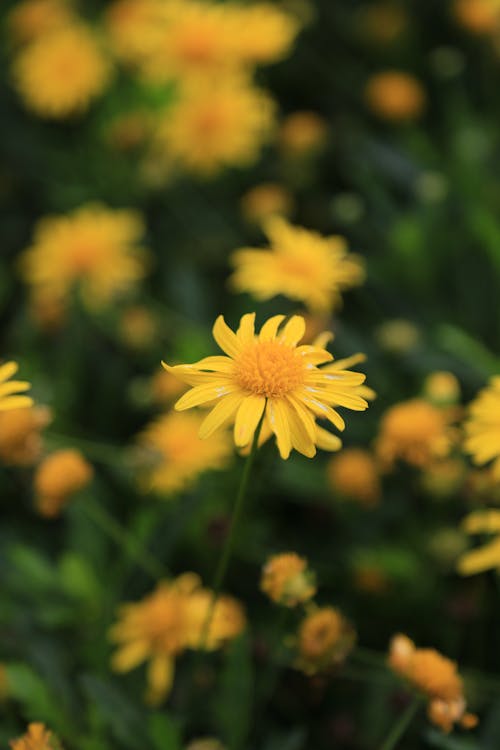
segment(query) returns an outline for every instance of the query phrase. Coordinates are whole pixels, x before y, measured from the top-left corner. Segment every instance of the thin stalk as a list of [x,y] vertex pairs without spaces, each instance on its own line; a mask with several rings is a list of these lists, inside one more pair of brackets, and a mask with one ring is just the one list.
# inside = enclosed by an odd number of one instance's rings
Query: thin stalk
[[149,575],[156,581],[162,578],[169,577],[169,572],[148,550],[101,506],[91,502],[83,502],[81,506],[89,518],[120,547],[126,550],[129,556]]
[[381,745],[380,750],[393,750],[409,726],[417,711],[420,705],[420,699],[417,695],[406,709],[392,728],[384,743]]
[[247,493],[249,481],[257,452],[258,446],[258,442],[261,431],[265,410],[255,431],[250,452],[246,460],[234,506],[228,535],[212,581],[212,593],[206,617],[201,634],[199,648],[203,649],[205,645],[214,613],[215,606],[224,582],[233,549],[235,537],[235,533],[240,519]]

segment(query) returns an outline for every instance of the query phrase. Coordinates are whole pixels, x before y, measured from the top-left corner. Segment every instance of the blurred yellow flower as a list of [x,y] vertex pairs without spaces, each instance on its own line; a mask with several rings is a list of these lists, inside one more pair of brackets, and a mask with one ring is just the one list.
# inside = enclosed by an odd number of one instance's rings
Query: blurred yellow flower
[[158,322],[154,315],[148,307],[140,305],[134,305],[124,310],[119,321],[119,332],[121,340],[131,349],[140,351],[146,350],[152,346],[158,333]]
[[232,286],[239,292],[249,292],[259,300],[266,300],[281,294],[291,299],[303,302],[308,308],[315,312],[327,311],[339,307],[342,301],[341,292],[363,282],[365,275],[362,259],[348,252],[345,239],[338,236],[323,237],[315,232],[291,225],[285,219],[275,216],[266,221],[264,228],[271,244],[271,249],[240,248],[232,254],[232,262],[236,269],[231,279]]
[[63,449],[54,452],[47,456],[37,467],[34,478],[35,505],[39,514],[47,518],[57,517],[71,497],[73,495],[88,485],[93,476],[93,469],[79,451],[72,449]]
[[[119,646],[112,660],[112,668],[119,672],[127,672],[145,661],[149,662],[147,681],[148,685],[147,700],[156,706],[168,696],[173,683],[175,660],[186,649],[200,649],[205,623],[213,592],[202,588],[199,578],[193,573],[187,573],[170,582],[161,581],[154,591],[138,603],[128,604],[121,607],[118,621],[110,630],[110,640]],[[216,649],[239,634],[245,626],[245,618],[241,605],[230,597],[220,596],[216,601],[208,633],[204,641],[204,648],[210,650]]]
[[187,390],[187,386],[176,377],[163,369],[156,372],[151,379],[149,387],[153,402],[164,406],[172,404],[176,400]]
[[480,510],[469,514],[464,520],[462,526],[466,533],[473,535],[492,535],[493,539],[477,549],[464,553],[461,557],[457,566],[458,572],[464,575],[471,575],[491,569],[500,569],[500,510]]
[[327,468],[327,478],[334,492],[344,497],[358,502],[365,507],[373,507],[379,504],[381,493],[380,475],[377,464],[372,454],[366,450],[359,448],[347,448],[329,461]]
[[262,591],[273,601],[287,607],[294,607],[310,600],[316,594],[315,576],[308,566],[307,560],[294,553],[281,553],[268,559],[262,571],[260,586]]
[[496,376],[490,379],[488,386],[482,389],[468,408],[468,417],[464,425],[465,437],[464,450],[471,455],[475,464],[482,465],[493,460],[492,471],[495,479],[500,482],[500,376]]
[[7,22],[9,32],[14,41],[22,43],[30,42],[40,36],[66,25],[74,20],[74,15],[70,3],[66,0],[20,0],[13,8],[8,15]]
[[376,443],[376,452],[385,468],[390,469],[396,460],[400,459],[418,468],[429,466],[435,459],[447,456],[456,437],[452,424],[455,415],[453,410],[438,407],[422,399],[412,399],[392,406],[385,413],[382,418]]
[[453,373],[446,371],[435,371],[427,376],[424,383],[423,393],[429,400],[438,405],[451,405],[457,403],[460,398],[461,392],[460,383]]
[[165,11],[166,3],[162,0],[115,0],[106,7],[104,19],[108,40],[114,52],[118,58],[127,63],[138,65],[150,56],[157,48],[161,40],[165,18]]
[[365,86],[365,101],[374,114],[383,119],[395,122],[411,121],[418,118],[424,111],[427,99],[425,91],[421,83],[412,75],[401,71],[389,70],[373,75]]
[[19,395],[30,389],[31,384],[26,381],[9,380],[18,370],[18,363],[10,361],[0,365],[0,412],[15,409],[29,407],[33,405],[33,401],[31,397],[24,395]]
[[412,351],[417,348],[421,341],[421,333],[417,326],[409,320],[401,319],[393,319],[387,321],[379,326],[375,332],[375,337],[379,345],[385,350],[397,355],[405,354]]
[[273,63],[283,58],[288,54],[300,27],[298,21],[284,10],[269,2],[263,2],[242,6],[235,5],[236,16],[234,26],[233,43],[243,62],[259,65]]
[[313,609],[300,624],[297,645],[298,651],[297,668],[309,675],[328,670],[344,661],[355,643],[355,633],[351,626],[339,611],[332,607],[322,607]]
[[270,137],[274,123],[274,103],[266,93],[252,86],[242,78],[224,77],[202,82],[197,81],[183,87],[178,99],[159,122],[152,147],[156,157],[165,163],[166,173],[174,166],[210,178],[223,168],[234,166],[247,166],[256,160],[262,146]]
[[172,412],[161,416],[149,424],[140,434],[138,438],[139,445],[150,454],[150,461],[140,474],[140,482],[144,491],[164,495],[169,495],[181,491],[195,483],[200,474],[209,470],[221,469],[226,466],[232,453],[232,442],[229,435],[225,430],[220,432],[207,441],[201,440],[198,433],[205,417],[198,414],[179,414]]
[[112,210],[97,204],[88,204],[67,215],[42,218],[35,227],[33,243],[20,257],[20,269],[23,280],[31,287],[35,296],[51,297],[62,302],[67,300],[74,287],[78,287],[84,302],[88,307],[97,308],[106,305],[116,296],[128,290],[145,276],[147,256],[146,251],[136,245],[144,232],[143,222],[139,214],[130,210]]
[[293,198],[289,191],[284,187],[275,183],[263,183],[256,186],[243,195],[240,203],[242,215],[247,221],[258,225],[267,220],[274,215],[287,216],[291,213],[293,206]]
[[300,156],[314,152],[322,148],[326,141],[328,134],[328,124],[325,119],[315,112],[306,110],[293,112],[286,117],[281,124],[278,138],[280,147],[289,155]]
[[453,13],[458,23],[472,33],[480,35],[496,32],[500,30],[500,4],[499,0],[455,0],[452,6]]
[[389,664],[395,672],[406,679],[417,690],[425,695],[428,700],[428,716],[431,722],[438,726],[445,732],[450,732],[456,723],[465,728],[472,728],[477,722],[477,718],[471,714],[466,713],[466,704],[463,692],[463,682],[457,670],[457,665],[434,649],[426,649],[416,648],[414,643],[407,636],[400,634],[393,637],[389,651]]
[[110,80],[111,68],[99,45],[94,33],[88,28],[79,24],[72,24],[43,35],[22,49],[13,60],[12,72],[14,85],[28,108],[39,116],[48,118],[61,119],[84,112],[93,100],[103,92]]
[[58,740],[51,731],[46,729],[45,724],[34,722],[28,725],[27,731],[23,736],[9,742],[11,750],[60,750],[61,746]]
[[41,430],[51,421],[51,413],[48,408],[40,406],[34,406],[30,408],[14,409],[0,413],[0,462],[6,465],[15,466],[26,466],[33,465],[38,459],[42,450]]
[[299,316],[294,316],[279,330],[285,319],[283,315],[274,316],[263,325],[259,334],[255,335],[255,313],[243,315],[236,334],[227,325],[222,316],[217,317],[213,330],[214,338],[227,356],[211,356],[191,365],[179,365],[174,367],[164,364],[165,369],[193,387],[176,403],[175,408],[180,411],[201,405],[213,407],[201,426],[199,434],[202,439],[208,438],[222,426],[234,421],[234,438],[236,446],[244,448],[252,443],[259,421],[264,417],[264,426],[276,436],[278,449],[282,458],[287,460],[293,448],[308,457],[313,457],[319,444],[315,418],[327,419],[339,430],[345,429],[345,423],[335,407],[341,406],[358,411],[366,410],[368,403],[354,391],[365,379],[365,375],[345,370],[338,370],[333,374],[320,370],[318,366],[334,359],[325,349],[309,345],[296,346],[305,333],[305,320]]

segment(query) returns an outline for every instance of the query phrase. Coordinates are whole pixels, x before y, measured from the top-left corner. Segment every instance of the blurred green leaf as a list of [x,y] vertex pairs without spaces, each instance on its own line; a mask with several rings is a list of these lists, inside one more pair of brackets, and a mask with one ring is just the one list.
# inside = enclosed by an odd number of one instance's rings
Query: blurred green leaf
[[215,706],[215,713],[221,737],[229,750],[238,750],[243,747],[251,725],[253,682],[253,678],[249,639],[247,635],[243,635],[230,644],[227,653]]

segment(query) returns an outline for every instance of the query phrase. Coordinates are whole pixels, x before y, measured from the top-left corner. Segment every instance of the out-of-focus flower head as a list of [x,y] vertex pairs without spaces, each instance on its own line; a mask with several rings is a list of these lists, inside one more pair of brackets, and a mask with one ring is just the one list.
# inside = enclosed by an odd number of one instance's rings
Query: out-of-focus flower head
[[260,586],[262,591],[275,603],[288,607],[294,607],[310,600],[316,594],[315,576],[308,566],[307,560],[294,553],[283,553],[270,557],[263,568]]
[[47,33],[67,25],[75,20],[74,12],[69,0],[20,0],[8,14],[7,22],[9,34],[15,42],[20,43],[30,42]]
[[477,549],[469,551],[462,555],[458,562],[458,572],[464,575],[471,575],[491,569],[500,569],[500,510],[480,510],[469,514],[464,520],[462,525],[465,532],[471,535],[490,535],[492,539]]
[[311,345],[296,346],[305,334],[305,320],[299,316],[294,316],[279,330],[285,319],[283,315],[273,316],[261,328],[259,334],[255,333],[255,313],[243,315],[237,332],[233,332],[220,315],[213,328],[214,338],[226,355],[209,357],[191,365],[180,365],[173,367],[163,363],[165,369],[193,387],[176,403],[175,408],[180,411],[197,406],[213,407],[202,423],[199,434],[202,439],[208,438],[224,425],[234,421],[234,439],[237,447],[246,448],[251,445],[259,423],[263,419],[262,441],[273,432],[281,457],[287,460],[293,448],[310,458],[316,454],[316,446],[339,449],[339,439],[316,425],[315,419],[320,418],[328,421],[340,430],[344,430],[345,424],[336,407],[341,406],[358,411],[366,409],[369,403],[356,392],[366,378],[362,374],[339,368],[332,372],[333,363],[328,371],[317,367],[334,359],[323,347]]
[[330,670],[344,661],[354,645],[355,639],[355,633],[352,627],[339,611],[332,607],[322,607],[313,609],[300,624],[297,639],[298,657],[296,663],[297,668],[309,675]]
[[60,743],[57,737],[41,723],[35,722],[29,724],[26,733],[22,736],[9,742],[11,750],[62,750]]
[[41,435],[41,430],[50,423],[52,416],[50,411],[47,407],[39,406],[33,406],[29,408],[12,409],[8,411],[0,412],[0,460],[3,464],[13,466],[27,466],[32,465],[38,460],[43,447]]
[[408,27],[409,20],[408,15],[404,7],[400,4],[391,0],[381,0],[363,6],[359,14],[360,29],[363,35],[370,41],[383,45],[390,44],[395,41],[400,39]]
[[291,47],[300,28],[298,20],[271,2],[261,2],[238,7],[235,17],[233,43],[243,63],[262,65],[273,63],[285,57],[290,51]]
[[111,78],[111,66],[92,30],[80,23],[75,23],[42,35],[24,47],[14,58],[12,65],[12,75],[14,84],[26,107],[40,117],[58,119],[62,119],[83,113],[94,99],[104,92]]
[[200,428],[204,420],[204,416],[196,413],[182,414],[171,412],[157,418],[147,426],[138,437],[138,444],[149,456],[140,472],[140,483],[144,491],[166,496],[176,493],[194,484],[200,475],[205,471],[225,468],[232,454],[232,441],[227,431],[222,431],[205,441],[200,439],[199,434]]
[[130,348],[141,351],[148,348],[153,344],[158,332],[158,321],[150,310],[146,306],[136,305],[123,310],[119,324],[119,332],[121,340]]
[[161,42],[165,20],[165,7],[167,3],[162,0],[116,0],[109,4],[105,11],[104,22],[109,42],[114,52],[119,59],[128,64],[139,65],[148,58]]
[[404,354],[413,350],[419,345],[421,338],[421,334],[419,329],[413,322],[403,319],[392,319],[379,326],[375,333],[376,340],[383,349],[394,354]]
[[428,716],[430,721],[446,732],[450,732],[456,723],[465,728],[471,728],[477,724],[477,717],[466,712],[466,704],[463,692],[463,682],[457,670],[457,664],[433,649],[426,649],[416,648],[415,644],[407,636],[399,634],[393,637],[390,645],[389,656],[389,664],[394,671],[405,679],[418,691],[428,699]]
[[161,581],[154,591],[139,602],[121,606],[118,621],[110,630],[110,639],[119,646],[112,660],[112,667],[119,672],[126,672],[135,668],[145,661],[149,662],[147,678],[148,685],[147,700],[156,706],[168,696],[173,683],[175,660],[186,649],[215,649],[237,636],[245,626],[245,617],[240,604],[230,597],[220,596],[216,601],[208,633],[204,633],[212,592],[202,588],[199,578],[193,573],[186,573],[169,582]]
[[149,388],[152,401],[156,404],[163,406],[169,406],[181,396],[187,389],[186,385],[173,375],[162,368],[155,373],[151,379]]
[[363,282],[365,275],[363,263],[359,257],[348,252],[346,240],[340,236],[323,237],[315,232],[291,225],[285,219],[275,216],[267,221],[264,228],[271,245],[271,249],[240,248],[233,253],[232,262],[236,269],[231,279],[231,284],[239,292],[250,292],[257,300],[266,300],[281,294],[293,300],[303,302],[312,312],[325,312],[340,306],[342,292]]
[[386,469],[390,469],[396,460],[400,459],[417,468],[424,468],[437,459],[447,456],[456,438],[455,431],[452,425],[456,415],[454,411],[446,408],[440,408],[422,399],[413,399],[391,406],[382,417],[376,444],[376,453]]
[[353,500],[366,507],[373,507],[379,504],[381,493],[381,487],[379,470],[375,458],[369,451],[358,448],[347,448],[337,455],[331,458],[327,467],[327,478],[334,492],[348,499]]
[[182,169],[206,178],[214,177],[222,168],[247,166],[255,162],[264,143],[270,139],[274,124],[274,102],[266,93],[250,84],[242,77],[226,76],[208,81],[195,81],[183,87],[175,104],[159,121],[152,145],[154,158],[164,162],[166,175],[173,169]]
[[186,746],[185,750],[226,750],[225,746],[216,738],[206,737],[208,738],[198,738],[192,741]]
[[452,6],[453,14],[456,20],[461,26],[474,34],[486,35],[500,31],[500,2],[497,0],[455,0]]
[[421,477],[421,484],[426,492],[437,499],[445,499],[453,496],[459,491],[463,484],[466,474],[466,469],[465,462],[459,458],[451,457],[446,457],[432,462],[424,468]]
[[57,517],[73,495],[88,485],[93,477],[93,469],[80,452],[73,449],[63,449],[54,452],[47,456],[38,466],[34,478],[34,487],[36,508],[39,514],[47,518]]
[[437,405],[449,405],[456,404],[460,398],[461,392],[460,383],[453,373],[446,371],[436,371],[426,377],[423,390],[424,396]]
[[108,305],[114,297],[129,290],[141,280],[146,272],[147,252],[137,244],[144,232],[143,221],[139,214],[130,210],[112,210],[97,204],[88,204],[67,215],[42,218],[35,227],[33,243],[20,257],[20,270],[23,280],[29,285],[35,298],[39,295],[55,299],[62,303],[68,300],[70,293],[77,287],[85,304],[93,309]]
[[293,207],[293,198],[289,191],[281,185],[274,183],[263,183],[256,186],[244,194],[241,200],[241,211],[243,216],[248,222],[259,225],[267,220],[272,216],[277,215],[286,217],[291,214]]
[[33,405],[33,400],[31,397],[24,395],[24,392],[30,389],[31,385],[28,381],[18,381],[9,379],[18,371],[18,363],[10,361],[0,365],[0,412],[8,411],[12,409],[16,409],[29,407]]
[[469,407],[468,416],[464,425],[465,437],[464,450],[471,455],[475,464],[482,465],[493,460],[492,469],[494,478],[500,483],[500,376],[496,376],[490,379],[488,386],[482,389]]
[[297,111],[290,114],[282,121],[279,132],[278,137],[279,144],[286,155],[293,156],[302,156],[319,151],[325,145],[328,135],[328,125],[324,118],[315,112],[311,111]]
[[387,70],[374,75],[368,81],[365,88],[365,101],[370,110],[381,119],[391,121],[396,123],[414,120],[421,116],[425,109],[427,97],[425,90],[420,82],[412,75],[398,70]]

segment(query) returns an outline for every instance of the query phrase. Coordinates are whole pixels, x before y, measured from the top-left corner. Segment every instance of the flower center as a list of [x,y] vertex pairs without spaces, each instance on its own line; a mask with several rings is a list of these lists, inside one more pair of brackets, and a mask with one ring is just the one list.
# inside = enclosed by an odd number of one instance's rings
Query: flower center
[[245,349],[237,359],[235,372],[238,383],[244,390],[270,398],[281,397],[294,390],[304,382],[305,367],[301,358],[293,348],[276,341],[258,342]]

